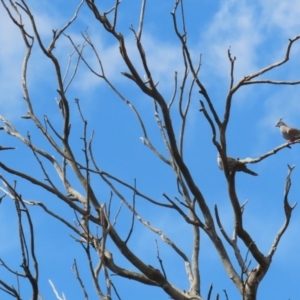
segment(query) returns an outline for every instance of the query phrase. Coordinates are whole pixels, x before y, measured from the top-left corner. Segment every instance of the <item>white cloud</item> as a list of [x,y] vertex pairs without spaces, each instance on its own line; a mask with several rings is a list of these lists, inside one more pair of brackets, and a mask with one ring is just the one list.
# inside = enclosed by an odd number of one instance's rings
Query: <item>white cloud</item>
[[[0,10],[0,27],[6,29],[1,32],[0,39],[1,48],[0,49],[0,62],[2,71],[0,75],[1,105],[1,114],[10,119],[18,117],[26,113],[25,104],[23,99],[22,82],[22,73],[23,61],[27,50],[20,31],[18,27],[12,22],[5,10]],[[35,18],[38,25],[38,29],[42,37],[47,39],[52,35],[51,18],[44,15],[39,15]],[[28,70],[33,70],[34,76],[40,74],[39,78],[45,77],[46,72],[41,72],[46,61],[35,56],[37,48],[34,48],[30,60]],[[32,34],[32,28],[27,18],[23,17],[26,31],[30,34]],[[35,38],[35,46],[37,46],[37,41]],[[28,76],[28,84],[30,80],[30,76]]]
[[[232,55],[237,57],[235,64],[234,77],[236,82],[243,77],[259,70],[284,58],[289,38],[293,37],[299,32],[300,22],[298,10],[300,10],[299,0],[287,4],[279,1],[260,1],[255,3],[247,1],[228,0],[220,3],[218,11],[207,25],[207,28],[199,43],[199,48],[203,55],[203,66],[202,73],[204,82],[208,78],[214,78],[207,81],[208,89],[213,89],[217,99],[225,99],[229,84],[230,76],[230,63],[228,58],[227,51],[230,46]],[[254,125],[260,133],[256,138],[255,148],[266,149],[266,144],[270,142],[276,131],[275,124],[280,117],[288,117],[287,121],[297,127],[296,118],[299,114],[298,86],[254,85],[242,88],[235,96],[234,108],[238,108],[239,116],[251,117]],[[277,80],[299,80],[299,63],[297,58],[300,50],[299,41],[293,45],[290,55],[290,62],[265,74],[261,78]],[[216,106],[222,102],[215,102]],[[245,123],[246,119],[241,121]]]
[[239,1],[231,0],[223,3],[219,11],[215,16],[204,35],[204,40],[203,44],[205,48],[203,52],[204,54],[204,59],[210,62],[210,68],[212,68],[216,74],[224,76],[228,78],[230,68],[230,64],[227,53],[227,50],[231,47],[232,56],[237,58],[235,66],[235,78],[238,79],[252,72],[257,69],[255,60],[256,56],[256,49],[262,40],[263,37],[261,33],[259,25],[256,18],[256,10],[254,6],[245,1]]
[[[287,3],[280,1],[262,1],[255,3],[244,1],[230,0],[221,3],[219,10],[215,15],[211,22],[207,24],[207,29],[199,46],[203,55],[204,64],[208,64],[213,74],[224,78],[229,79],[230,63],[228,59],[227,52],[228,48],[231,47],[231,54],[237,58],[235,64],[235,80],[238,80],[244,76],[259,70],[269,64],[276,62],[284,57],[288,39],[293,37],[299,33],[300,19],[299,20],[300,1],[297,0]],[[298,50],[293,45],[293,51]]]
[[283,31],[285,35],[292,37],[294,35],[299,33],[300,20],[299,16],[300,12],[300,1],[298,0],[287,1],[273,0],[267,0],[265,1],[261,1],[261,5],[263,10],[262,13],[262,20],[264,21],[267,28],[274,29],[278,30],[279,29]]
[[[0,28],[6,28],[6,30],[1,30],[0,41],[1,46],[0,51],[0,60],[1,70],[0,75],[1,105],[1,114],[13,113],[19,105],[22,100],[21,87],[21,74],[20,70],[22,65],[22,52],[24,53],[25,48],[22,43],[21,38],[20,32],[16,26],[10,26],[11,22],[7,16],[6,12],[4,10],[0,10]],[[17,81],[18,85],[15,85]]]
[[[10,119],[17,118],[26,113],[26,110],[21,83],[22,67],[26,51],[26,47],[18,27],[13,23],[4,9],[0,10],[0,28],[6,28],[1,31],[0,40],[0,57],[1,71],[0,76],[1,104],[1,114]],[[35,20],[40,37],[46,49],[48,48],[53,36],[53,30],[60,29],[64,26],[73,15],[75,10],[70,4],[64,11],[65,15],[61,15],[61,10],[55,10],[55,6],[49,6],[46,2],[42,4],[29,1],[29,5]],[[40,88],[44,89],[44,99],[52,95],[46,92],[47,88],[52,84],[56,84],[56,80],[52,73],[54,68],[49,59],[44,55],[39,47],[37,38],[35,36],[34,45],[28,65],[27,81],[30,95]],[[64,68],[67,64],[68,59],[67,55],[73,51],[69,42],[62,36],[60,37],[53,52],[62,63],[62,73],[64,73]],[[29,19],[21,9],[22,21],[25,25],[25,29],[30,35],[34,36],[32,26]],[[53,90],[53,102],[56,95],[57,97],[56,87]],[[19,20],[13,9],[12,10],[13,16]],[[42,105],[41,100],[37,103]]]
[[[174,86],[174,72],[182,70],[182,61],[180,49],[176,48],[174,45],[165,43],[146,33],[144,33],[142,42],[146,55],[147,62],[155,82],[159,82],[159,87],[161,90],[168,89]],[[102,37],[98,32],[90,31],[90,37],[98,52],[104,68],[105,74],[113,83],[123,81],[124,77],[120,72],[129,72],[127,67],[123,61],[117,40],[109,46],[102,42]],[[146,73],[143,67],[141,59],[137,49],[136,42],[133,35],[129,35],[125,37],[125,43],[127,52],[136,69],[143,80]],[[97,87],[101,81],[88,70],[85,67],[81,74],[79,74],[75,82],[80,82],[80,88],[87,90],[89,90]],[[97,72],[101,73],[96,56],[91,51],[87,49],[84,55],[90,64]],[[80,37],[78,35],[75,39],[80,41]],[[126,84],[128,84],[128,80],[126,78]],[[182,76],[182,73],[178,76]]]

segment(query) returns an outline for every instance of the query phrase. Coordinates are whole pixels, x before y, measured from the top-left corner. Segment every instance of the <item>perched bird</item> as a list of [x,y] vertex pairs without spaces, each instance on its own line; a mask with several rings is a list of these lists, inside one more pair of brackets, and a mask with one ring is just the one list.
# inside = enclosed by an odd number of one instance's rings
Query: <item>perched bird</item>
[[293,143],[295,140],[300,139],[300,130],[298,129],[287,126],[282,120],[282,119],[283,118],[279,119],[279,120],[275,126],[275,127],[279,127],[281,134],[285,139],[289,140],[289,143]]
[[[258,176],[258,174],[252,171],[246,167],[246,165],[231,157],[227,157],[228,164],[230,172],[231,171],[241,171],[249,174],[254,176]],[[218,165],[221,170],[224,170],[224,167],[222,159],[219,153],[218,152],[217,161]]]

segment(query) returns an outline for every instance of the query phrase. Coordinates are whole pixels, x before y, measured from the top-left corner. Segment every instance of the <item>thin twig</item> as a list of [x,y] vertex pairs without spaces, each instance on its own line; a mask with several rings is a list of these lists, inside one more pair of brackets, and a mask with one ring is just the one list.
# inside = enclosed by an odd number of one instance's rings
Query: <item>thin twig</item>
[[[134,224],[135,217],[133,212],[132,217],[132,218],[130,230],[126,239],[125,240],[125,245],[128,242],[133,232]],[[133,211],[135,211],[135,203],[136,199],[135,198],[136,194],[134,192],[133,194]],[[136,178],[134,181],[134,187],[136,190]]]
[[89,298],[85,287],[79,272],[78,269],[76,259],[74,259],[73,266],[72,265],[72,270],[76,277],[82,290],[84,295],[84,299],[88,300]]
[[146,5],[146,0],[143,0],[142,3],[140,14],[139,26],[138,30],[137,37],[140,41],[141,38],[143,29],[144,17]]
[[158,243],[156,239],[155,239],[157,254],[157,258],[161,267],[163,273],[165,278],[167,279],[167,276],[164,268],[162,259],[160,257]]

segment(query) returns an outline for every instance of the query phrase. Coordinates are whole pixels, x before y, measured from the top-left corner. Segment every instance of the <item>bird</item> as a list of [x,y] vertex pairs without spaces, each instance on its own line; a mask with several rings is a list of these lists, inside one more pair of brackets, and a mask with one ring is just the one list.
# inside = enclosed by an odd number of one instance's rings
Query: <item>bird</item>
[[300,139],[300,131],[299,129],[290,127],[283,122],[281,117],[277,123],[275,126],[275,127],[279,127],[281,134],[286,140],[289,140],[289,143],[293,143],[295,140]]
[[[227,160],[230,172],[231,171],[241,171],[249,174],[253,176],[258,176],[258,174],[251,170],[247,168],[245,164],[242,163],[238,160],[231,157],[227,157]],[[221,170],[224,170],[224,167],[222,159],[219,153],[218,152],[217,161],[218,165]]]

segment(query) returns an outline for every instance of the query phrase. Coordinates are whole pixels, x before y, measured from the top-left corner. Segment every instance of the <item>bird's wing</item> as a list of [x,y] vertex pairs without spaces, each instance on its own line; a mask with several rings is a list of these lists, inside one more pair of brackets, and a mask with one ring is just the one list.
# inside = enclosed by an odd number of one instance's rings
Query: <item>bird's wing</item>
[[223,162],[220,156],[218,156],[217,159],[218,166],[222,171],[223,169]]
[[291,127],[287,129],[288,136],[289,135],[292,137],[299,137],[300,139],[300,130],[295,128],[291,128]]

